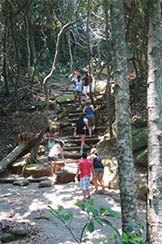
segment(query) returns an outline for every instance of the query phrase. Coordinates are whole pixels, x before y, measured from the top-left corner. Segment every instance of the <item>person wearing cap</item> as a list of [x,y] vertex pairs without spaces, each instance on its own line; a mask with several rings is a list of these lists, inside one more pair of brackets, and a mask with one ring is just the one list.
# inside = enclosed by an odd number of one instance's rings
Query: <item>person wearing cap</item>
[[87,154],[85,151],[82,155],[82,159],[79,161],[78,166],[77,172],[75,178],[76,183],[77,181],[77,179],[80,172],[80,183],[82,190],[83,197],[82,201],[86,202],[86,198],[90,198],[90,182],[91,172],[94,176],[94,171],[92,162],[91,161],[87,159]]
[[104,192],[105,190],[103,179],[104,171],[104,166],[99,155],[98,156],[98,152],[96,148],[92,148],[91,151],[90,160],[92,161],[94,170],[94,176],[93,181],[95,188],[95,193],[98,193],[98,181],[101,185]]
[[60,141],[55,141],[55,143],[50,150],[48,155],[48,159],[51,167],[51,172],[52,176],[54,172],[53,170],[53,166],[56,166],[56,160],[57,160],[59,155],[61,155],[63,161],[65,161],[63,153],[63,147],[64,143],[61,139]]

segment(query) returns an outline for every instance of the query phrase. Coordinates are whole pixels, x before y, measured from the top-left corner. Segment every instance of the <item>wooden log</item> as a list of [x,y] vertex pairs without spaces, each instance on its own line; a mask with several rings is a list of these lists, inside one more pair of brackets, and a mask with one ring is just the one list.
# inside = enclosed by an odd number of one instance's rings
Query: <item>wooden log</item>
[[22,155],[24,151],[25,153],[27,149],[31,148],[34,144],[34,141],[35,143],[37,137],[36,136],[36,135],[29,133],[24,133],[20,135],[20,142],[18,146],[11,152],[6,156],[4,157],[0,163],[0,172],[2,172],[4,168],[6,168],[9,164],[15,160],[21,155]]

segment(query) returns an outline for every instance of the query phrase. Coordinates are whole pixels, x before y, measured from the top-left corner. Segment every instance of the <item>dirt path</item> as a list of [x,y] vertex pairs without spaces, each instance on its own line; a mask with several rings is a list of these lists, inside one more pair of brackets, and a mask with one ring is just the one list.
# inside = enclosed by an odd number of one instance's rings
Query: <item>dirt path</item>
[[[27,228],[29,232],[27,239],[11,242],[14,244],[22,243],[31,244],[39,243],[40,244],[72,244],[76,243],[69,232],[64,228],[63,224],[52,216],[48,209],[48,204],[56,210],[58,205],[62,205],[66,208],[71,208],[74,214],[74,217],[72,223],[72,230],[78,237],[84,224],[86,219],[87,219],[85,213],[75,206],[76,201],[82,197],[79,184],[71,183],[59,185],[49,188],[38,188],[38,183],[30,183],[28,186],[24,187],[13,186],[12,184],[1,184],[0,189],[0,208],[1,212],[0,217],[0,236],[6,226],[12,227],[17,226]],[[120,213],[119,191],[106,191],[107,195],[92,195],[92,198],[96,206],[107,206]],[[113,232],[109,227],[105,226],[102,228],[95,224],[96,231],[91,234],[87,231],[85,236],[92,240],[88,244],[92,243],[94,244],[101,243],[98,238],[101,236],[105,238],[111,236]],[[145,212],[144,205],[140,203],[139,214],[141,219],[145,219]],[[111,219],[112,223],[118,228],[121,226],[120,219]],[[91,192],[94,190],[92,185]]]

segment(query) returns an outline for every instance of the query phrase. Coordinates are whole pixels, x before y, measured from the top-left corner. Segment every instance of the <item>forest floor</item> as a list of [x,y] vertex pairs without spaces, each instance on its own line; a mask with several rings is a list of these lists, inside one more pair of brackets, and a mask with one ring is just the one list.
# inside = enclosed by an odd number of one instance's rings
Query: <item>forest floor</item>
[[[0,238],[3,230],[15,227],[24,228],[28,230],[27,238],[11,242],[14,244],[24,244],[22,243],[31,244],[71,244],[76,243],[69,232],[58,219],[54,218],[49,211],[48,205],[55,209],[60,205],[72,209],[74,216],[71,226],[72,230],[78,238],[87,219],[86,214],[78,208],[75,204],[78,199],[81,200],[82,194],[79,183],[57,184],[55,186],[48,188],[38,188],[38,183],[30,183],[29,185],[24,187],[14,186],[11,184],[1,184],[0,189]],[[0,144],[0,161],[10,152],[14,149],[17,144],[16,139],[19,133],[23,131],[29,131],[35,133],[39,133],[41,129],[42,111],[39,110],[23,111],[23,107],[18,111],[15,110],[12,105],[14,98],[13,96],[9,98],[5,99],[1,96],[2,105],[6,112],[0,118],[1,143]],[[109,207],[116,211],[120,214],[120,195],[119,191],[107,189],[105,194],[92,195],[95,206],[104,206]],[[91,234],[86,231],[85,237],[89,238],[91,241],[86,243],[96,244],[105,242],[99,241],[99,236],[101,236],[107,240],[114,233],[112,229],[106,226],[102,227],[97,224],[95,226],[96,230]],[[146,210],[145,202],[141,201],[139,203],[139,215],[143,222],[145,228]],[[121,219],[109,219],[113,225],[121,230]],[[39,101],[43,99],[42,91],[39,95],[39,88],[36,95],[32,95],[33,99]],[[30,104],[32,105],[32,102],[28,95],[23,101],[25,105]],[[91,185],[91,194],[95,188]],[[145,240],[145,231],[143,234]],[[141,104],[138,105],[141,109]]]
[[[58,184],[50,188],[38,188],[38,183],[30,183],[29,185],[24,187],[14,186],[11,184],[2,184],[0,190],[0,204],[1,208],[0,223],[0,237],[4,228],[9,229],[16,227],[27,229],[28,233],[27,238],[11,242],[14,244],[36,244],[72,244],[76,243],[71,234],[63,225],[63,224],[50,213],[48,206],[50,206],[56,210],[59,205],[61,205],[65,208],[70,208],[73,212],[74,216],[71,224],[71,228],[77,239],[80,235],[83,227],[87,220],[87,215],[76,206],[75,205],[76,201],[82,199],[82,194],[79,183]],[[101,206],[108,207],[120,214],[120,200],[119,191],[107,190],[105,194],[93,194],[94,188],[95,187],[91,186],[91,197],[94,202],[95,206]],[[91,234],[86,231],[84,237],[88,238],[92,241],[86,242],[89,244],[105,243],[99,240],[100,235],[106,240],[111,237],[114,232],[110,227],[106,226],[102,227],[95,223],[95,231]],[[143,224],[145,225],[146,214],[144,202],[140,201],[138,210],[140,218],[144,221]],[[107,218],[111,223],[121,231],[121,220],[117,218]],[[145,239],[145,231],[143,235]]]

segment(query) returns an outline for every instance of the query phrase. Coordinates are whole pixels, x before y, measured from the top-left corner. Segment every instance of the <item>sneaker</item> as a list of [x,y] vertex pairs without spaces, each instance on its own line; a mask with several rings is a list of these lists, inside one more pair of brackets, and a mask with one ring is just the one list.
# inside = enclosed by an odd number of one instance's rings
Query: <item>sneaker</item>
[[84,153],[84,151],[82,150],[80,150],[80,153]]
[[84,143],[84,146],[87,147],[87,145],[88,144]]

